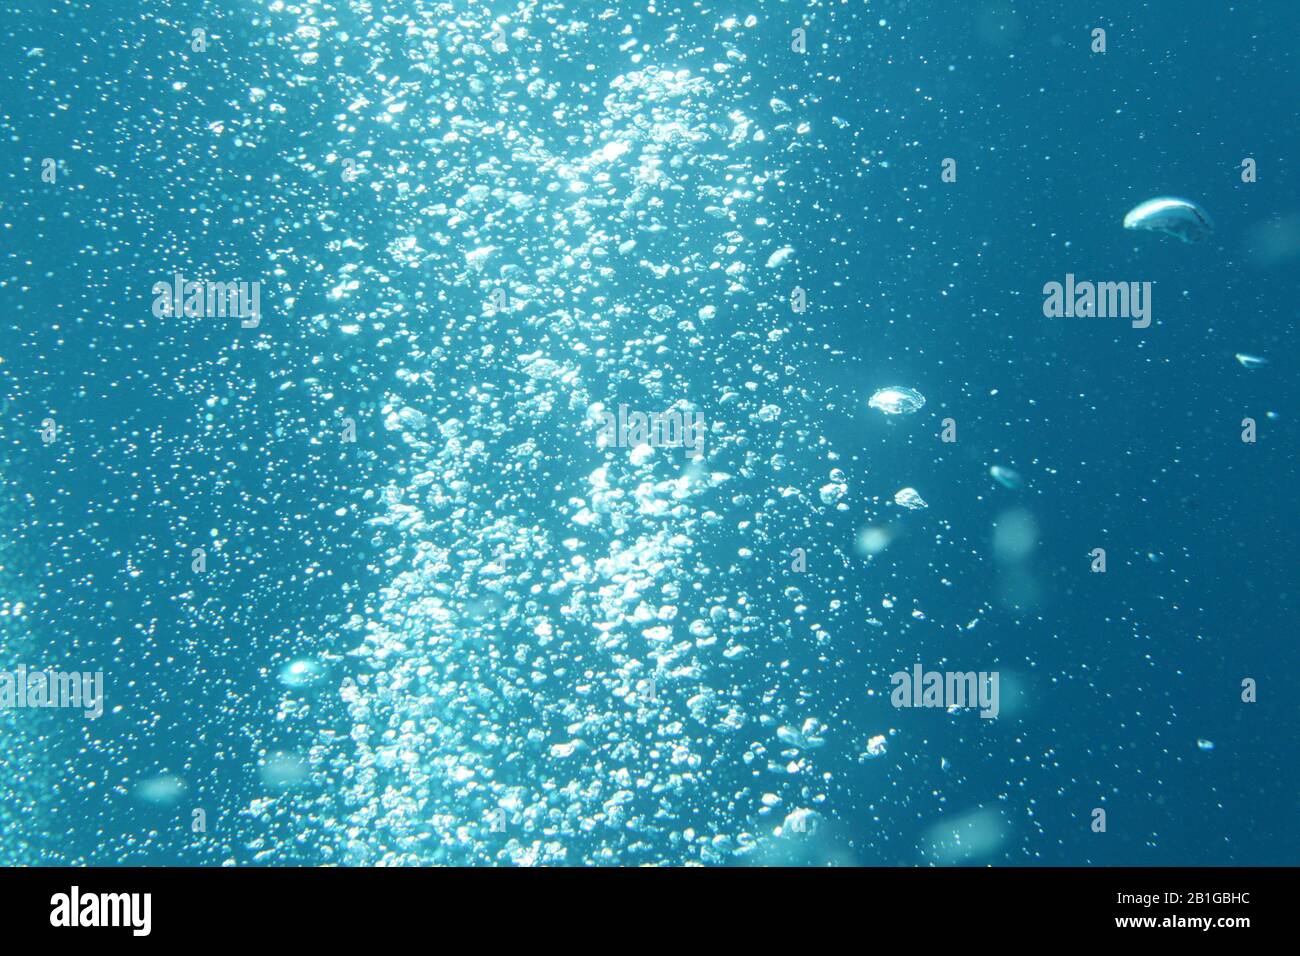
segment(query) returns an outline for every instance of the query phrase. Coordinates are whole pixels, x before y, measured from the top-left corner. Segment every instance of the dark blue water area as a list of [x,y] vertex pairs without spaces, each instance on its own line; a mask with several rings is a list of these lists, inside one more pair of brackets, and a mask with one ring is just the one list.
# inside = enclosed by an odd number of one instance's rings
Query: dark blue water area
[[[851,798],[828,813],[831,835],[857,862],[910,866],[936,817],[988,806],[1004,814],[1011,833],[987,863],[1020,865],[1287,864],[1297,862],[1296,673],[1295,351],[1300,242],[1296,50],[1300,10],[1290,3],[992,3],[755,4],[750,83],[717,105],[771,120],[770,98],[785,100],[815,127],[807,146],[778,156],[784,206],[764,210],[798,254],[795,273],[811,304],[793,323],[809,344],[787,374],[825,413],[815,427],[865,482],[895,540],[882,557],[846,565],[862,515],[832,514],[806,527],[810,573],[796,582],[811,606],[836,596],[862,604],[827,644],[794,639],[804,621],[771,618],[772,651],[821,676],[821,693],[864,738],[891,728],[930,755],[885,772],[850,746],[820,758]],[[402,478],[406,451],[378,410],[404,359],[371,336],[325,335],[310,317],[333,311],[327,279],[353,254],[330,244],[345,234],[381,251],[393,234],[366,199],[307,175],[283,157],[337,149],[336,104],[308,86],[282,93],[288,116],[245,149],[212,148],[205,128],[294,64],[252,24],[252,4],[5,3],[6,36],[0,40],[0,452],[6,600],[28,610],[5,624],[2,660],[106,672],[109,712],[89,723],[60,713],[12,716],[40,771],[6,786],[40,816],[4,818],[5,863],[317,863],[328,837],[240,816],[258,793],[251,770],[275,750],[306,751],[322,728],[348,733],[342,704],[323,693],[305,720],[279,720],[280,668],[297,657],[330,658],[339,675],[357,639],[347,620],[370,613],[390,576],[373,524],[384,484]],[[298,301],[261,340],[218,320],[152,321],[151,285],[178,270],[288,284]],[[1026,703],[999,722],[891,708],[888,675],[917,663],[1014,673]],[[1143,330],[1122,319],[1044,317],[1043,286],[1066,278],[1153,283],[1152,325]],[[571,104],[597,106],[628,60],[618,49],[628,11],[595,21],[590,58],[545,63]],[[695,68],[721,14],[696,6],[634,15],[654,63]],[[1167,194],[1192,198],[1213,216],[1215,232],[1198,245],[1120,228],[1125,212],[1146,198]],[[1037,523],[1037,549],[1014,566],[991,558],[995,523],[1013,509]],[[871,392],[888,384],[918,388],[927,405],[904,419],[866,412]],[[970,631],[905,621],[901,635],[868,623],[886,594],[932,621],[979,621]],[[176,53],[189,25],[202,22],[219,40],[221,70]],[[141,801],[138,782],[166,774],[186,780],[181,804]],[[302,216],[295,196],[338,188],[331,220]],[[705,400],[719,380],[714,361],[702,354],[687,366]],[[782,482],[763,472],[738,477],[737,491],[761,500]],[[270,253],[310,248],[318,274],[283,256],[286,275],[270,277]],[[448,289],[436,309],[462,315],[478,308],[472,289]],[[888,502],[900,487],[916,486],[930,508],[905,513]],[[545,462],[560,461],[571,434],[536,435]],[[541,480],[532,506],[542,520],[565,496]],[[195,806],[222,825],[199,841],[186,824]],[[356,445],[331,440],[348,414],[363,421]],[[1024,486],[1005,489],[988,476],[992,464],[1016,469]],[[806,23],[810,56],[789,54],[789,29]],[[740,343],[731,357],[739,387],[755,359]],[[341,52],[337,70],[367,71],[361,47]],[[40,182],[40,158],[59,157],[58,188]],[[766,568],[735,587],[777,594]],[[1092,808],[1107,808],[1107,833],[1089,830]],[[1090,573],[1091,550],[1106,549],[1107,573]],[[1106,29],[1107,52],[1089,50],[1092,28]],[[203,546],[210,571],[194,575],[192,549]],[[411,306],[438,293],[410,280]],[[1258,702],[1241,702],[1242,679],[1258,682]],[[39,428],[51,416],[62,430],[47,446]],[[1258,181],[1241,181],[1244,157],[1258,161]],[[1258,441],[1241,441],[1243,418],[1257,421]],[[957,182],[940,181],[944,159],[957,160]],[[1262,368],[1243,368],[1237,352],[1267,357]],[[574,117],[545,132],[561,142]],[[938,438],[951,417],[959,440]]]

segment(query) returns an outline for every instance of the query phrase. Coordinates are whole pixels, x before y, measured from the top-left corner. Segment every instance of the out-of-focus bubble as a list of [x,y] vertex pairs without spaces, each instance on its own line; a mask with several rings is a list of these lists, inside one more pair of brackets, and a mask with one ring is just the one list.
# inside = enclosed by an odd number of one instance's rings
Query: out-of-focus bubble
[[1027,564],[1009,563],[1001,566],[999,570],[998,589],[998,601],[1004,607],[1017,610],[1029,610],[1039,606],[1042,599],[1042,588],[1037,577]]
[[879,526],[869,526],[860,530],[856,538],[855,544],[857,552],[864,556],[879,554],[887,548],[893,539],[893,534],[888,528]]
[[1015,508],[1003,512],[994,520],[992,545],[994,556],[998,561],[1005,563],[1014,563],[1023,561],[1029,557],[1036,548],[1039,534],[1038,524],[1032,513],[1022,508]]
[[174,775],[161,775],[140,782],[136,785],[135,794],[140,800],[157,805],[165,805],[174,804],[184,795],[186,788],[184,780]]
[[1247,230],[1244,243],[1247,258],[1257,266],[1266,268],[1278,266],[1300,255],[1300,214],[1292,214],[1257,224]]
[[308,768],[305,760],[297,754],[286,752],[274,752],[259,769],[260,780],[267,786],[278,789],[287,789],[303,783],[308,778]]
[[1010,827],[999,813],[990,809],[981,808],[966,813],[944,818],[927,829],[920,843],[921,854],[928,860],[941,865],[954,865],[980,862],[997,853],[1010,834]]
[[317,661],[309,659],[298,659],[284,666],[280,672],[280,681],[286,686],[293,688],[305,688],[317,683],[326,675],[326,668]]
[[985,5],[978,12],[975,22],[976,34],[980,40],[995,47],[1004,48],[1016,44],[1023,31],[1023,21],[1011,2],[993,2]]
[[1037,546],[1039,530],[1035,517],[1027,509],[1015,508],[1003,512],[994,521],[992,545],[993,554],[999,568],[998,585],[998,598],[1001,605],[1008,608],[1025,610],[1037,607],[1041,601],[1042,589],[1028,561]]
[[1022,487],[1023,480],[1020,474],[1016,471],[1010,468],[999,465],[993,465],[990,469],[990,475],[1002,486],[1011,490],[1016,490]]
[[794,253],[793,247],[788,246],[784,246],[772,253],[766,263],[766,267],[770,269],[778,268],[784,264]]
[[999,666],[999,718],[1003,720],[1021,717],[1031,707],[1030,683],[1024,676]]

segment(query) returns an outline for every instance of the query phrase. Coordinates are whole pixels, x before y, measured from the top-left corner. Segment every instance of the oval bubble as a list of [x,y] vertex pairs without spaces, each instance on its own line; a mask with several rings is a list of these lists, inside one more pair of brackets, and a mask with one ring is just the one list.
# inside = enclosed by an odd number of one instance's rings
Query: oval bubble
[[879,389],[871,396],[868,402],[869,407],[880,410],[887,415],[910,414],[920,410],[925,404],[926,400],[922,394],[914,389],[902,386],[892,386]]
[[1011,490],[1017,490],[1023,486],[1023,480],[1020,474],[1013,469],[999,465],[994,465],[990,467],[989,473],[996,481],[1004,487]]
[[305,658],[294,660],[280,669],[279,678],[283,685],[293,688],[302,688],[311,686],[321,680],[326,674],[326,668],[317,661]]
[[1126,229],[1160,232],[1173,236],[1185,243],[1196,243],[1207,237],[1213,230],[1212,223],[1206,211],[1194,202],[1176,197],[1158,197],[1143,202],[1128,212],[1124,218],[1123,224]]

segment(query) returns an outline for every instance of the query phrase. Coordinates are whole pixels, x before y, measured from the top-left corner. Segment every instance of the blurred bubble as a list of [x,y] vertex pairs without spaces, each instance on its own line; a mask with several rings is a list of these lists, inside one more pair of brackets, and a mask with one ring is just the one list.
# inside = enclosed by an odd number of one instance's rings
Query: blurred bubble
[[161,805],[174,804],[184,795],[186,788],[185,782],[179,777],[172,775],[161,775],[139,782],[136,787],[135,793],[138,798],[146,802]]
[[975,25],[977,36],[984,42],[997,47],[1007,47],[1016,43],[1023,31],[1023,21],[1010,2],[986,4],[977,15]]
[[1033,553],[1037,545],[1039,530],[1035,517],[1027,509],[1018,508],[1005,511],[995,519],[993,529],[993,553],[998,561],[1010,563],[1023,561]]
[[1030,707],[1031,703],[1029,679],[1017,672],[999,666],[999,718],[1004,720],[1023,716]]
[[887,548],[893,539],[893,534],[888,528],[879,526],[869,526],[860,530],[855,543],[857,552],[864,556],[879,554]]
[[1013,469],[999,465],[993,465],[990,469],[990,475],[1002,486],[1011,490],[1016,490],[1022,487],[1023,483],[1023,479],[1019,473]]
[[286,665],[280,672],[280,681],[285,685],[292,688],[303,688],[315,684],[325,676],[326,668],[317,661],[309,659],[298,659]]
[[276,752],[270,755],[259,771],[260,778],[265,785],[279,789],[286,789],[302,783],[308,778],[308,768],[305,760],[297,754],[285,752]]
[[1010,828],[1001,815],[990,809],[983,808],[945,818],[927,829],[919,846],[924,857],[941,865],[957,865],[977,862],[996,853],[1010,835]]
[[1258,266],[1267,268],[1277,266],[1300,255],[1300,214],[1291,214],[1251,226],[1246,232],[1244,242],[1247,257]]
[[1042,588],[1035,573],[1028,566],[1021,564],[1006,564],[999,569],[998,596],[999,603],[1004,607],[1021,610],[1026,610],[1038,607],[1042,599]]

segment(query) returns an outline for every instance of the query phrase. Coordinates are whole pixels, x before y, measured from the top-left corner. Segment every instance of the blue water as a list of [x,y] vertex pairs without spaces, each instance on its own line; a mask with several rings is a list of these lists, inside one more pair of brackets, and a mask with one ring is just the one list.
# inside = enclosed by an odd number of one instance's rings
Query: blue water
[[[0,50],[0,667],[103,672],[105,710],[0,709],[0,862],[78,864],[1293,864],[1297,861],[1295,339],[1300,230],[1294,4],[917,2],[711,5],[491,4],[446,3],[24,3],[6,3]],[[914,668],[1000,674],[1000,713],[892,706],[891,675]],[[1151,321],[1043,315],[1044,285],[1077,280],[1151,283]],[[601,444],[598,411],[700,413],[705,456]],[[154,283],[189,280],[261,282],[257,326],[230,315],[154,315]],[[1126,211],[1160,194],[1192,199],[1215,223],[1201,243],[1121,228]],[[867,401],[890,385],[925,396],[919,412],[887,416]],[[894,502],[907,487],[929,505],[912,511]]]

